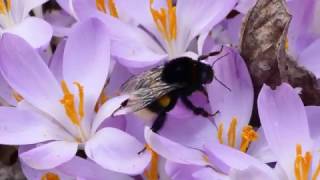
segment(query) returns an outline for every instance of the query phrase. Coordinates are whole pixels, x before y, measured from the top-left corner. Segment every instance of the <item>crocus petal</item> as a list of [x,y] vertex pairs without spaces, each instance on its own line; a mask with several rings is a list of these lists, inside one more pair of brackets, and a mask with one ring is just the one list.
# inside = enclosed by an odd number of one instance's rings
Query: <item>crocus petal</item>
[[123,96],[118,96],[111,99],[105,102],[100,108],[97,114],[96,115],[92,125],[91,131],[92,133],[96,132],[96,131],[104,120],[109,117],[120,107],[121,107],[121,103],[122,103],[130,97],[126,95],[121,95]]
[[0,104],[4,106],[14,105],[16,104],[16,100],[14,98],[12,94],[12,89],[8,84],[1,74],[0,75],[0,90],[1,88],[0,95]]
[[146,127],[145,130],[145,139],[148,145],[156,152],[165,158],[169,160],[174,162],[183,164],[200,165],[208,165],[208,163],[206,162],[204,154],[200,151],[196,149],[190,148],[187,147],[170,140],[155,133],[148,127]]
[[210,168],[203,168],[199,170],[193,173],[192,172],[192,177],[195,179],[202,179],[206,180],[204,179],[210,180],[208,179],[223,180],[229,180],[230,178],[228,176],[221,173],[219,173]]
[[59,115],[64,114],[62,107],[59,101],[62,97],[62,93],[60,88],[55,78],[37,52],[29,45],[22,39],[14,35],[10,34],[4,34],[0,42],[0,70],[4,78],[12,88],[31,104],[54,117],[58,120],[63,120]]
[[[197,148],[201,149],[202,148],[204,144],[210,143],[215,141],[218,142],[218,139],[216,138],[217,134],[217,130],[213,123],[207,118],[206,118],[199,116],[192,118],[181,119],[179,118],[175,118],[171,116],[168,116],[164,128],[162,129],[161,130],[160,134],[165,137],[178,143],[189,147]],[[179,124],[179,127],[177,127],[177,124]],[[178,130],[176,129],[179,128]]]
[[204,167],[192,165],[180,164],[169,161],[167,161],[165,167],[166,172],[170,179],[175,180],[185,180],[192,179],[192,173],[193,173],[203,168]]
[[55,142],[50,142],[48,143],[32,149],[28,151],[21,153],[19,156],[23,161],[31,167],[35,169],[51,169],[56,167],[67,161],[71,160],[75,155],[78,147],[78,144],[74,142],[60,141],[53,141]]
[[[235,0],[229,0],[221,1],[217,0],[213,1],[209,0],[184,0],[177,2],[177,21],[178,33],[177,31],[178,39],[182,42],[177,42],[185,45],[184,49],[189,45],[190,41],[198,35],[202,33],[208,32],[213,26],[217,24],[225,18],[228,13],[232,10],[235,5],[237,1]],[[185,15],[188,14],[188,16]]]
[[104,128],[96,133],[87,143],[85,147],[85,151],[88,157],[100,165],[104,168],[114,171],[133,175],[142,173],[151,160],[151,156],[149,152],[145,152],[141,154],[138,154],[145,146],[136,139],[128,134],[120,130],[113,128]]
[[74,27],[74,31],[70,35],[67,41],[64,53],[63,70],[63,75],[65,79],[70,85],[75,82],[79,82],[84,88],[84,92],[87,109],[88,108],[92,110],[98,98],[105,83],[108,73],[110,61],[110,42],[107,31],[103,23],[97,19],[91,19],[80,23]]
[[[28,42],[31,46],[35,48],[39,48],[46,45],[50,42],[53,32],[51,25],[49,24],[45,21],[39,18],[35,17],[29,17],[25,19],[21,22],[21,23],[14,27],[6,30],[9,34],[10,33],[17,35],[21,37]],[[35,29],[37,31],[37,35],[34,34]]]
[[318,78],[320,78],[320,65],[318,57],[320,56],[320,50],[319,52],[320,46],[320,39],[317,40],[312,43],[312,44],[302,51],[298,58],[298,63],[303,66],[310,71]]
[[298,1],[292,1],[287,3],[289,11],[289,12],[292,16],[292,20],[291,20],[288,32],[289,54],[295,57],[296,57],[300,54],[301,50],[305,49],[308,46],[314,41],[316,36],[312,30],[313,22],[316,21],[316,0],[308,0],[303,3],[301,3]]
[[50,60],[49,67],[51,71],[58,81],[64,80],[63,79],[62,71],[63,59],[64,50],[66,42],[66,41],[62,40],[58,45],[51,59]]
[[239,171],[240,170],[235,170],[231,171],[230,175],[230,179],[237,180],[246,180],[250,179],[255,180],[268,180],[272,179],[274,180],[278,179],[281,180],[279,178],[273,179],[276,177],[274,173],[273,176],[269,174],[267,173],[269,172],[263,171],[255,167],[250,167],[250,165],[247,169]]
[[56,168],[57,169],[67,175],[75,177],[75,176],[80,177],[86,179],[102,180],[106,179],[125,180],[133,180],[130,176],[123,174],[118,173],[104,169],[100,166],[90,160],[88,160],[75,156],[73,159],[67,162]]
[[0,107],[0,122],[1,120],[0,127],[1,131],[0,132],[0,144],[16,145],[31,144],[59,138],[56,134],[60,132],[56,126],[42,116],[32,112],[23,110],[18,110],[17,108],[5,107]]
[[74,17],[76,17],[73,6],[73,0],[57,0],[57,2],[63,10],[67,12]]
[[310,132],[312,139],[318,139],[320,138],[319,123],[320,111],[320,107],[318,106],[307,106],[305,107],[308,119],[309,127],[310,128]]
[[[229,127],[231,121],[233,117],[237,118],[238,122],[237,130],[236,134],[241,134],[242,128],[247,125],[250,119],[253,105],[253,88],[250,76],[245,63],[238,53],[234,52],[230,49],[226,50],[228,51],[223,51],[217,58],[224,55],[228,53],[229,55],[225,58],[218,61],[214,66],[215,77],[225,84],[225,85],[232,90],[230,91],[216,80],[208,86],[208,93],[211,107],[213,112],[220,111],[215,118],[217,123],[218,124],[223,123],[225,127]],[[239,135],[237,138],[237,142],[239,142],[241,137]],[[215,60],[212,57],[211,60]],[[224,140],[227,142],[227,139]],[[225,138],[228,136],[224,136]]]
[[[258,170],[264,174],[264,175],[268,175],[271,179],[277,179],[273,172],[271,168],[262,162],[242,152],[228,146],[219,144],[220,143],[213,143],[205,146],[205,150],[208,155],[209,159],[221,160],[222,161],[224,166],[227,166],[231,168],[231,173],[233,169],[241,171],[246,171],[249,167],[249,169],[253,168]],[[215,165],[214,161],[213,163],[212,161],[213,165]],[[219,166],[215,166],[218,168],[219,170]]]
[[284,83],[273,91],[269,86],[264,85],[258,97],[258,109],[261,122],[264,133],[270,147],[279,161],[281,165],[286,171],[291,178],[294,178],[294,174],[293,170],[297,144],[301,144],[305,151],[309,151],[312,147],[312,143],[309,131],[307,116],[302,102],[295,90],[288,84]]

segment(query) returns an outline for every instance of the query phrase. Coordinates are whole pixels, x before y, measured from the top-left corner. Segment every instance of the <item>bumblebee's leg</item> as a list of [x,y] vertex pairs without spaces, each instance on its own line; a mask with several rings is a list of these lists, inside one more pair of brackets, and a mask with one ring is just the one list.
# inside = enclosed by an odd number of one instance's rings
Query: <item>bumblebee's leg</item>
[[[158,117],[157,117],[152,125],[151,130],[156,133],[162,128],[165,122],[166,118],[166,112],[162,112],[158,114]],[[144,152],[145,152],[146,148],[147,149],[146,145],[143,149],[138,152],[139,155]]]
[[208,117],[216,115],[218,112],[218,111],[213,114],[211,114],[205,110],[206,109],[200,107],[196,107],[187,97],[181,97],[181,99],[183,103],[186,107],[194,112],[194,114],[203,116],[204,117]]
[[157,118],[155,120],[152,125],[151,130],[156,133],[162,128],[165,122],[166,118],[166,112],[162,112],[160,113],[159,113]]
[[199,90],[204,96],[206,96],[208,103],[209,101],[208,93],[204,86],[201,86]]

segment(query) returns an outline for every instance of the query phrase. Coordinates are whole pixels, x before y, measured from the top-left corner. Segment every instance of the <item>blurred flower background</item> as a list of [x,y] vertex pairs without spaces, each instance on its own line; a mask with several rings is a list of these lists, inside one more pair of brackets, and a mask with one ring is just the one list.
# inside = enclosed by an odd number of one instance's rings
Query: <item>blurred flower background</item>
[[[320,0],[0,0],[0,180],[103,180],[107,179],[118,180],[193,180],[320,180],[320,80]],[[131,78],[167,64],[176,58],[185,57],[195,60],[213,53],[201,62],[211,67],[214,73],[213,81],[200,90],[192,93],[189,98],[196,110],[202,108],[210,115],[193,112],[180,99],[166,115],[166,122],[158,132],[150,130],[157,115],[144,109],[137,112],[127,110],[117,113],[133,95],[124,93],[121,86]]]

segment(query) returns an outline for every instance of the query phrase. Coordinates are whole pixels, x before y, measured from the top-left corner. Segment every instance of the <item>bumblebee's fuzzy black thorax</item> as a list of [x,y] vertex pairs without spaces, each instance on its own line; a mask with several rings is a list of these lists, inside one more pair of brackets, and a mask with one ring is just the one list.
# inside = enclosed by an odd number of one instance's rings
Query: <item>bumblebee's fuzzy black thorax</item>
[[163,71],[162,73],[162,77],[161,77],[164,82],[171,83],[181,83],[186,85],[187,86],[191,86],[198,87],[202,85],[202,84],[206,84],[212,82],[214,74],[212,69],[211,66],[210,66],[199,61],[193,60],[191,58],[185,57],[181,57],[172,60],[164,65]]

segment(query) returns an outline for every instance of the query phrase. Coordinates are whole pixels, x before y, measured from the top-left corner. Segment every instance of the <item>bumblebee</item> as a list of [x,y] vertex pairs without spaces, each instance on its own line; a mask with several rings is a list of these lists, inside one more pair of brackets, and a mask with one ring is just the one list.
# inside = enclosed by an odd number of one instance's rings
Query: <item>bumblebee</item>
[[193,92],[198,91],[202,92],[205,96],[209,97],[204,85],[211,83],[215,79],[225,87],[230,89],[214,76],[214,71],[212,67],[216,61],[226,56],[227,54],[219,58],[211,65],[200,62],[211,56],[215,56],[221,53],[223,49],[223,47],[218,51],[212,52],[206,55],[199,56],[197,60],[195,60],[189,57],[181,57],[173,59],[163,65],[154,68],[137,75],[133,76],[121,86],[121,94],[128,94],[129,98],[122,103],[120,108],[118,108],[113,114],[124,114],[128,112],[136,112],[145,109],[145,108],[152,112],[158,114],[152,125],[151,130],[157,133],[163,126],[165,122],[167,113],[168,112],[173,109],[179,99],[181,99],[182,103],[195,114],[207,117],[215,115],[208,112],[203,108],[195,106],[188,98]]

